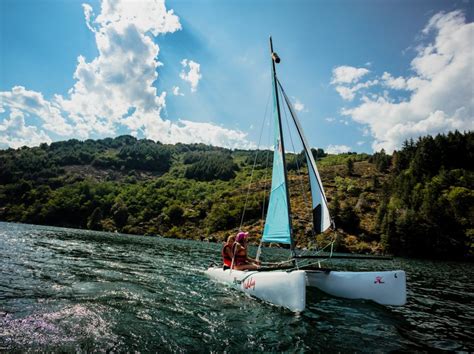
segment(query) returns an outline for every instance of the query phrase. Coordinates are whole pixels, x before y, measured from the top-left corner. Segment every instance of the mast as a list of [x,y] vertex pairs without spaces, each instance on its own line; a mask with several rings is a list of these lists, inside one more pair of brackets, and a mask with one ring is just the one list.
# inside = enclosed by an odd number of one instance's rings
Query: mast
[[287,200],[287,207],[288,217],[290,229],[290,241],[291,239],[290,248],[291,251],[294,257],[295,253],[294,251],[295,247],[294,243],[291,213],[291,206],[288,185],[288,180],[286,164],[285,151],[283,135],[282,123],[280,110],[277,79],[276,72],[275,63],[279,63],[280,59],[277,54],[273,50],[272,36],[271,35],[269,39],[270,43],[270,49],[272,61],[272,75],[274,90],[275,90],[274,95],[275,95],[277,112],[279,127],[280,138],[280,142],[282,153],[283,166],[284,174],[285,185]]

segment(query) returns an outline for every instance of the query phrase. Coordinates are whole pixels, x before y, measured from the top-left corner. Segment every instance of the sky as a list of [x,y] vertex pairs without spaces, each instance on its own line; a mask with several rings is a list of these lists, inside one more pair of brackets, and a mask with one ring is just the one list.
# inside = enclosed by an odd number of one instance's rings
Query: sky
[[474,1],[464,0],[324,0],[228,0],[177,1],[143,0],[0,0],[0,148],[31,146],[74,138],[84,140],[129,134],[166,143],[203,143],[232,148],[252,148],[269,146],[272,140],[265,140],[269,98],[271,94],[271,66],[268,39],[272,35],[275,49],[281,59],[276,72],[296,110],[310,145],[334,153],[353,151],[370,153],[384,149],[389,152],[399,148],[406,139],[458,130],[469,131],[474,129]]

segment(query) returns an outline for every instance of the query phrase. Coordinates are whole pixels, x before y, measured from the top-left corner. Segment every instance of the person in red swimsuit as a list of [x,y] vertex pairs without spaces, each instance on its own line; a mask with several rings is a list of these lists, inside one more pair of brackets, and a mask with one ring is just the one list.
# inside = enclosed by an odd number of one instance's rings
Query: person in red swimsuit
[[252,258],[248,257],[247,250],[247,240],[248,232],[238,232],[233,248],[234,258],[234,264],[233,269],[240,270],[255,270],[260,268],[260,262]]

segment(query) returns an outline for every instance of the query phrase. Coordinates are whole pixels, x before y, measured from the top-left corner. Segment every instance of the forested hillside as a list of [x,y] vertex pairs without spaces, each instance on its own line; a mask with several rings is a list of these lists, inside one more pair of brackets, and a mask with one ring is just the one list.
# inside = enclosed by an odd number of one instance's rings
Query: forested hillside
[[435,257],[443,257],[474,253],[474,133],[462,134],[457,132],[434,137],[425,137],[415,142],[411,141],[405,142],[402,150],[394,153],[392,158],[390,187],[382,199],[377,218],[377,227],[381,234],[381,242],[387,250],[394,253],[412,256]]
[[[138,140],[130,136],[121,136],[114,139],[58,142],[33,148],[0,150],[0,220],[182,238],[221,240],[239,227],[245,204],[244,227],[258,240],[263,226],[262,215],[267,204],[271,173],[271,151],[231,150],[198,144],[165,145],[148,140]],[[441,258],[462,259],[474,254],[474,146],[473,133],[455,133],[406,142],[401,150],[389,156],[382,151],[373,155],[351,153],[327,156],[321,148],[314,151],[338,233],[313,235],[310,222],[309,194],[304,155],[291,153],[287,156],[295,233],[298,247],[314,247],[318,242],[321,246],[335,237],[338,250],[362,253],[392,253],[402,255]]]

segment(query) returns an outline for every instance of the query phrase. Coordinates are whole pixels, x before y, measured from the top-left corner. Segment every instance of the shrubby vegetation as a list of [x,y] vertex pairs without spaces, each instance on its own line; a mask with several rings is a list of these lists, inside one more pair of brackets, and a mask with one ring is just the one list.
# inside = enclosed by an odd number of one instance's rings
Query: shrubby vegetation
[[[221,239],[240,226],[245,205],[244,227],[258,237],[262,229],[262,208],[268,205],[268,190],[270,183],[272,156],[270,151],[231,150],[199,144],[166,145],[148,140],[138,140],[130,135],[114,138],[80,141],[74,139],[31,148],[0,150],[0,220],[84,228],[99,230],[200,239],[208,238]],[[340,251],[371,253],[390,252],[398,255],[461,259],[473,254],[474,234],[474,158],[473,133],[456,133],[407,141],[402,149],[390,155],[383,151],[371,155],[350,153],[329,156],[321,149],[311,151],[317,161],[337,228],[336,245]],[[287,155],[295,233],[298,245],[312,247],[314,240],[308,221],[310,206],[308,184],[303,180],[306,167],[306,159],[303,153]],[[332,234],[321,234],[316,238],[321,244],[333,238]]]
[[186,164],[192,164],[185,169],[185,177],[202,181],[210,181],[218,179],[223,180],[229,180],[235,177],[235,171],[238,170],[238,166],[234,162],[230,152],[225,153],[219,152],[190,152],[185,155],[183,161]]

